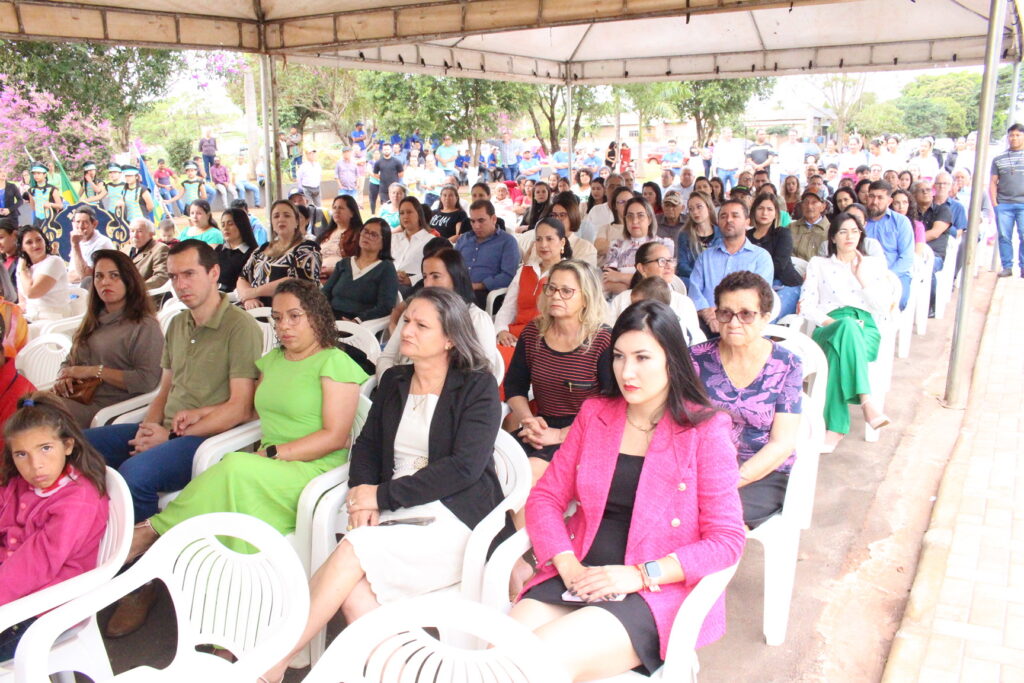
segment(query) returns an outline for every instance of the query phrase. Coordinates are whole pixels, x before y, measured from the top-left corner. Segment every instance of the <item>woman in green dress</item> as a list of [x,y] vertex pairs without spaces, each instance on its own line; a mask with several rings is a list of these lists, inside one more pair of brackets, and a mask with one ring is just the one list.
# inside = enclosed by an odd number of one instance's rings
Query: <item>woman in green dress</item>
[[292,279],[280,283],[272,301],[272,318],[281,344],[256,362],[261,374],[254,401],[264,436],[256,453],[231,453],[190,482],[163,512],[136,526],[129,559],[139,556],[163,533],[186,519],[210,512],[240,512],[260,518],[285,535],[295,530],[298,501],[304,488],[315,477],[348,462],[349,438],[357,407],[361,383],[368,378],[361,368],[335,345],[336,334],[331,307],[314,283]]
[[138,168],[126,166],[122,170],[125,181],[125,185],[123,199],[125,208],[124,221],[129,224],[136,219],[150,216],[154,206],[152,194],[149,189],[142,184]]

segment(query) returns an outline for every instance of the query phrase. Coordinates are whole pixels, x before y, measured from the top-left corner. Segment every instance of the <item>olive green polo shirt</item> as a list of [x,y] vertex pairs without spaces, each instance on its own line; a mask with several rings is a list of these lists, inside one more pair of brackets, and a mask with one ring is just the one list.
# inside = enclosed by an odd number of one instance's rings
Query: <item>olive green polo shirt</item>
[[819,255],[819,250],[822,244],[827,241],[829,226],[827,219],[822,215],[816,223],[810,224],[804,219],[793,220],[788,226],[793,240],[793,255],[808,261],[813,257]]
[[225,403],[230,395],[229,380],[238,378],[257,379],[259,375],[255,362],[262,354],[262,334],[254,318],[243,310],[232,305],[225,294],[220,294],[220,304],[212,317],[203,325],[197,326],[191,312],[186,310],[174,317],[167,331],[161,366],[172,371],[172,385],[164,411],[164,426],[170,428],[173,417],[180,411]]

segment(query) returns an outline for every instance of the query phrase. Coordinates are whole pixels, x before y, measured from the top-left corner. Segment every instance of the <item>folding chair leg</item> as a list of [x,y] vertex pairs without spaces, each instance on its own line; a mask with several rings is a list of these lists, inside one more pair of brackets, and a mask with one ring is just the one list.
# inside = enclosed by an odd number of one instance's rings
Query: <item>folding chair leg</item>
[[799,541],[799,529],[781,528],[764,546],[764,604],[763,629],[766,642],[769,646],[778,646],[783,644],[786,637],[796,566]]

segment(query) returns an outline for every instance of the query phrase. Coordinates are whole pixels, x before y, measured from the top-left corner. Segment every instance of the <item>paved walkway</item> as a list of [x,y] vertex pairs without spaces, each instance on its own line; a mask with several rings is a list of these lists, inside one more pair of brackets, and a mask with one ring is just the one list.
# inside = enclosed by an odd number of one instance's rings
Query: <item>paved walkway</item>
[[1024,300],[1024,278],[1001,278],[996,288],[975,367],[971,395],[960,436],[940,488],[905,615],[888,660],[883,681],[887,683],[966,681],[1024,681],[1024,459],[1024,354],[1020,353],[1024,330],[1020,301]]

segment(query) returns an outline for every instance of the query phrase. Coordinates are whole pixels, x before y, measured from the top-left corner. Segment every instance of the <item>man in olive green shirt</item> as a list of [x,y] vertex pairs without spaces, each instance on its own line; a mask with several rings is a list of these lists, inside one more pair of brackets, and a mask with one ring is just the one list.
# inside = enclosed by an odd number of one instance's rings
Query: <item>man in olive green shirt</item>
[[163,371],[159,390],[140,425],[113,425],[86,430],[87,439],[125,479],[132,493],[136,523],[156,514],[159,492],[180,490],[190,481],[195,450],[207,437],[224,432],[253,417],[253,400],[258,372],[255,363],[262,353],[262,335],[256,322],[249,314],[234,306],[218,290],[219,267],[216,254],[210,246],[197,240],[185,240],[170,248],[166,267],[176,295],[189,308],[173,319],[168,330],[161,364]]
[[805,191],[802,196],[800,205],[802,218],[793,220],[788,227],[792,235],[793,243],[793,256],[809,261],[813,257],[819,255],[819,249],[827,240],[829,225],[828,221],[823,215],[825,204],[819,195],[812,191]]

